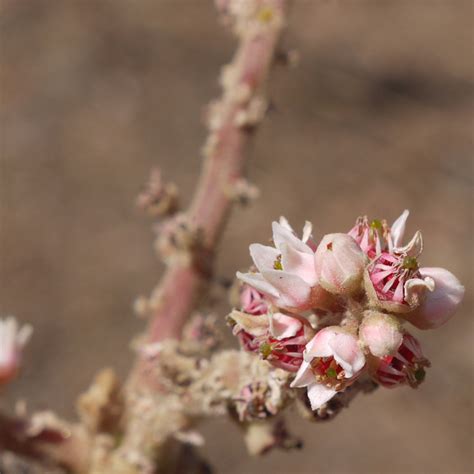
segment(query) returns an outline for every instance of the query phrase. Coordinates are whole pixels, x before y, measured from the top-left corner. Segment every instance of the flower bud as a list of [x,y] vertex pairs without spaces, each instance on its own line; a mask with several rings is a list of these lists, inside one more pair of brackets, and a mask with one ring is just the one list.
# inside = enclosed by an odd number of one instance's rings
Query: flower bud
[[315,259],[316,273],[319,279],[319,284],[326,290],[334,294],[350,294],[356,292],[360,287],[364,269],[366,262],[366,256],[354,239],[350,235],[339,233],[326,235],[320,243],[315,254]]
[[444,324],[453,316],[462,300],[464,295],[464,288],[458,279],[452,273],[445,269],[441,268],[420,268],[420,272],[423,278],[431,278],[434,282],[434,290],[428,294],[420,306],[416,308],[416,310],[403,316],[416,327],[420,329],[434,329]]
[[395,354],[402,342],[403,336],[400,328],[400,324],[396,318],[390,315],[374,311],[366,311],[361,325],[359,331],[359,337],[361,341],[375,357],[382,357]]

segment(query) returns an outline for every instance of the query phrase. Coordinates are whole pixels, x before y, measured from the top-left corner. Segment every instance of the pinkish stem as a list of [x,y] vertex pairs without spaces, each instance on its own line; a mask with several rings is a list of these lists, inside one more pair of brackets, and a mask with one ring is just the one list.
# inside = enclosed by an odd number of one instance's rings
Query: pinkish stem
[[[261,24],[238,33],[240,43],[232,62],[228,67],[232,72],[233,80],[223,84],[223,93],[217,105],[219,110],[219,125],[209,133],[208,143],[214,143],[204,153],[204,160],[199,183],[187,214],[190,223],[202,232],[204,241],[204,257],[207,261],[205,267],[211,268],[214,253],[233,202],[231,191],[237,180],[241,178],[246,157],[246,147],[249,142],[255,123],[249,128],[238,124],[236,119],[238,114],[245,113],[252,100],[262,95],[265,83],[276,52],[278,41],[282,30],[286,4],[285,0],[254,1],[257,6],[255,19],[251,20],[257,22],[261,11],[271,12],[271,19],[260,19]],[[160,304],[151,319],[148,330],[149,342],[155,342],[168,338],[179,338],[184,325],[202,292],[210,273],[192,263],[172,265],[167,270],[160,284]]]

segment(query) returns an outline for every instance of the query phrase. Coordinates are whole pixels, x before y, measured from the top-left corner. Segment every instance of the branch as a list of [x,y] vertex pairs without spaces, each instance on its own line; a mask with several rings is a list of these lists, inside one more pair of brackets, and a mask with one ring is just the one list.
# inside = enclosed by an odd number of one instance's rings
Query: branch
[[209,133],[203,152],[204,160],[198,186],[186,216],[191,232],[198,233],[200,240],[198,246],[190,251],[194,254],[184,262],[178,259],[171,263],[160,284],[155,291],[154,311],[148,329],[148,338],[150,342],[179,337],[185,323],[195,306],[197,299],[211,275],[214,251],[222,232],[223,226],[236,196],[234,191],[241,181],[246,155],[245,150],[254,129],[264,116],[265,110],[264,88],[276,51],[277,45],[284,23],[286,0],[248,1],[246,11],[234,15],[234,26],[240,42],[232,62],[223,69],[222,80],[223,93],[219,100],[211,104],[208,121]]
[[10,451],[18,455],[56,466],[65,468],[74,472],[86,472],[90,445],[85,431],[77,425],[69,425],[57,419],[49,412],[35,414],[31,419],[19,417],[9,417],[0,413],[0,451]]

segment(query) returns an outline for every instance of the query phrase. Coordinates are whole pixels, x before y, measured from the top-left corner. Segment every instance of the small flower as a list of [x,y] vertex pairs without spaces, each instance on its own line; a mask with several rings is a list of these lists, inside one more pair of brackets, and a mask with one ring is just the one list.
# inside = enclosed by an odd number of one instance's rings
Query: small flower
[[337,233],[324,236],[315,254],[315,261],[316,273],[320,285],[329,292],[335,294],[350,294],[355,292],[360,289],[363,274],[366,263],[366,256],[354,239],[347,234]]
[[411,323],[418,328],[423,329],[434,329],[446,323],[455,313],[463,298],[465,290],[461,283],[452,273],[445,269],[441,268],[431,268],[425,267],[420,269],[420,274],[423,279],[431,279],[434,283],[434,290],[428,294],[422,303],[413,312],[403,316]]
[[373,377],[380,384],[388,388],[393,388],[402,384],[408,384],[414,389],[425,379],[425,368],[430,366],[430,363],[423,355],[419,341],[409,333],[405,333],[401,344],[396,354],[392,356],[385,356],[379,360],[377,368]]
[[0,319],[0,386],[7,383],[17,375],[21,362],[22,351],[25,345],[28,341],[32,332],[32,327],[28,325],[19,328],[16,319],[10,316],[5,319]]
[[304,360],[290,387],[307,387],[308,396],[312,409],[316,410],[331,399],[337,392],[342,391],[354,381],[360,373],[365,364],[365,356],[359,347],[357,338],[340,327],[334,326],[321,329],[306,346],[304,354]]
[[367,256],[372,259],[384,252],[391,252],[394,247],[400,247],[404,234],[406,225],[406,221],[409,215],[409,211],[405,210],[397,220],[393,223],[391,227],[388,226],[386,220],[373,219],[370,223],[367,216],[360,216],[357,220],[355,226],[347,233],[356,241]]
[[308,325],[293,317],[281,313],[253,315],[234,310],[228,317],[233,325],[233,332],[238,338],[243,349],[258,354],[274,366],[292,372],[296,372],[303,361],[303,352],[306,344],[311,337],[313,333]]
[[266,246],[259,244],[250,244],[250,253],[259,273],[237,273],[238,278],[267,296],[275,306],[293,311],[309,309],[325,302],[329,295],[319,286],[315,268],[314,255],[314,244],[311,239],[312,226],[308,221],[304,226],[302,240],[297,237],[286,220],[282,218],[279,223],[273,221],[273,240],[275,247]]
[[402,343],[403,336],[399,322],[395,317],[388,314],[371,311],[366,311],[362,322],[359,329],[359,337],[363,345],[367,347],[371,354],[377,357],[383,357],[389,355],[394,355]]
[[408,312],[420,305],[427,291],[433,291],[435,286],[434,281],[431,277],[422,277],[417,259],[422,249],[422,238],[421,233],[417,232],[411,242],[406,247],[393,249],[393,253],[383,252],[370,264],[365,274],[365,286],[370,301],[376,306],[388,311],[399,313]]

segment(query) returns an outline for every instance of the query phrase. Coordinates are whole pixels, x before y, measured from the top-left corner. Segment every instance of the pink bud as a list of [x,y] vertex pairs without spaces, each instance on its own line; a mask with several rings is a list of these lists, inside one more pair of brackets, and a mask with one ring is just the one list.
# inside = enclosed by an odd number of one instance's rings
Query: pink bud
[[339,233],[326,235],[320,243],[315,254],[315,261],[316,273],[320,284],[323,288],[331,293],[338,294],[350,294],[356,292],[360,287],[364,269],[366,262],[366,256],[354,239],[350,235]]
[[421,305],[412,312],[403,316],[416,327],[420,329],[434,329],[446,323],[455,313],[463,298],[465,290],[461,283],[452,273],[445,269],[441,268],[420,268],[420,273],[423,278],[431,278],[434,282],[434,290],[428,293]]
[[398,320],[394,317],[387,314],[374,311],[366,311],[361,325],[359,331],[359,337],[361,341],[375,357],[382,357],[395,354],[402,342],[403,337]]

